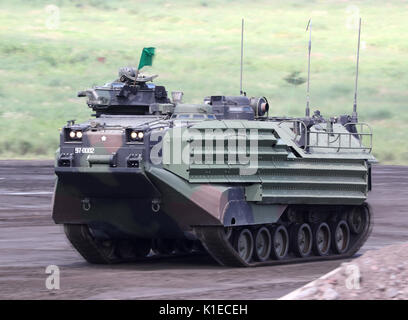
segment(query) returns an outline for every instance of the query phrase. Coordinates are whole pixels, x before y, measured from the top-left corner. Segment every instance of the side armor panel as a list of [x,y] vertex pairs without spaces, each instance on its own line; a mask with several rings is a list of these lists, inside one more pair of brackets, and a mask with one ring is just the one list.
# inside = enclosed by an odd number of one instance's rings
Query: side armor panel
[[[261,122],[229,121],[217,121],[207,122],[188,128],[177,128],[169,131],[163,139],[163,167],[193,184],[223,184],[234,185],[239,184],[245,186],[245,197],[247,201],[265,204],[360,204],[364,202],[367,196],[368,188],[368,168],[366,160],[347,156],[339,157],[313,158],[313,156],[303,157],[290,146],[279,136],[276,124]],[[182,154],[180,158],[176,159],[171,155]],[[176,148],[182,151],[177,153]]]

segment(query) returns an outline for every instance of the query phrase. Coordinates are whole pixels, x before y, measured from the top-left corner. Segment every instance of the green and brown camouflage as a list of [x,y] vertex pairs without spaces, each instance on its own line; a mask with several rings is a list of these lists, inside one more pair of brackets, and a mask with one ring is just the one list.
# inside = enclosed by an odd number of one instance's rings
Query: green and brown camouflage
[[95,118],[81,124],[70,122],[61,130],[60,147],[57,152],[55,170],[57,177],[53,205],[53,218],[56,223],[68,225],[87,225],[95,238],[122,239],[195,239],[197,228],[216,226],[223,227],[236,227],[270,225],[277,223],[288,208],[307,206],[320,213],[337,204],[336,208],[363,205],[371,188],[371,164],[376,160],[371,154],[371,130],[368,125],[353,122],[351,116],[325,119],[317,111],[313,117],[299,118],[269,117],[269,106],[266,97],[257,98],[217,96],[206,97],[203,104],[184,104],[168,100],[165,88],[148,83],[153,77],[132,78],[132,70],[122,70],[116,82],[82,92],[80,96],[88,96],[88,106],[96,111]]

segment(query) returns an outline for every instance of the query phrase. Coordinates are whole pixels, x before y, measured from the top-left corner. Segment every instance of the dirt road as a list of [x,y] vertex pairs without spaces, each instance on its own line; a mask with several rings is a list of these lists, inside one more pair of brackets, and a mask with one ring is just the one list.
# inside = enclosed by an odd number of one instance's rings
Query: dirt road
[[[0,161],[0,299],[208,299],[272,299],[277,298],[315,279],[340,265],[343,261],[336,261],[247,269],[232,269],[219,266],[208,257],[179,258],[148,263],[107,266],[94,266],[87,263],[74,251],[66,240],[61,227],[54,224],[51,218],[51,202],[54,179],[51,161]],[[374,208],[375,225],[371,237],[360,252],[390,244],[408,242],[408,167],[386,166],[376,166],[373,170],[373,179],[374,189],[370,196],[369,201]],[[45,286],[46,275],[45,268],[49,265],[59,265],[61,280],[59,290],[48,290]]]

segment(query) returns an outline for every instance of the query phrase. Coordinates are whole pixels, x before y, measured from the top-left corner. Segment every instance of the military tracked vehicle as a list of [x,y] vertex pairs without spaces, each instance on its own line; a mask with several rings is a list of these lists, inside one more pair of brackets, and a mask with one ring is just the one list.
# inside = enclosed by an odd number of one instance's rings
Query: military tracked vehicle
[[372,132],[368,124],[358,122],[355,102],[352,115],[325,118],[316,110],[311,117],[308,102],[305,116],[297,118],[280,117],[272,114],[266,97],[228,96],[207,96],[201,104],[182,104],[182,93],[176,92],[170,100],[165,88],[152,83],[153,77],[141,77],[133,68],[120,70],[118,80],[103,86],[80,92],[78,96],[87,96],[87,105],[95,111],[94,118],[80,125],[70,121],[61,131],[59,148],[56,154],[55,172],[57,176],[53,206],[53,218],[56,223],[63,224],[68,238],[81,255],[90,263],[111,263],[200,251],[200,244],[220,264],[230,266],[253,266],[351,257],[364,244],[371,230],[372,214],[366,199],[371,187],[371,166],[376,161],[372,154]]
[[367,238],[370,229],[371,213],[365,201],[371,186],[371,144],[364,146],[361,142],[366,138],[372,139],[368,125],[353,122],[351,115],[325,120],[317,111],[312,117],[298,118],[268,117],[269,106],[265,97],[258,98],[215,96],[207,97],[201,106],[170,101],[164,88],[145,81],[141,78],[132,83],[116,82],[79,93],[88,97],[88,104],[95,112],[95,118],[79,125],[71,121],[62,129],[55,170],[57,177],[53,208],[53,217],[56,223],[64,224],[67,237],[87,261],[94,263],[108,263],[131,260],[152,255],[151,251],[162,254],[193,251],[198,240],[219,263],[226,265],[240,266],[345,257],[354,254]]

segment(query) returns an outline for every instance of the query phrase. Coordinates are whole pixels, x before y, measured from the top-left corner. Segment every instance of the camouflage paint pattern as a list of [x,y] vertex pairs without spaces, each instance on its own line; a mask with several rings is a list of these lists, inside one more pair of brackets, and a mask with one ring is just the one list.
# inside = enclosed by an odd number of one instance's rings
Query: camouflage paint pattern
[[[318,121],[307,124],[309,132],[323,132],[323,138],[311,137],[307,146],[297,140],[296,130],[291,127],[291,120],[270,118],[247,120],[248,114],[254,113],[249,105],[242,106],[246,120],[238,119],[240,106],[235,102],[229,106],[225,103],[234,119],[209,120],[207,116],[201,120],[193,119],[195,113],[211,114],[211,106],[182,104],[178,108],[181,114],[187,114],[190,107],[192,117],[186,121],[177,118],[177,104],[171,109],[167,100],[160,108],[160,101],[151,104],[151,94],[147,110],[155,110],[153,114],[132,114],[120,115],[113,105],[114,114],[105,114],[98,104],[98,117],[80,125],[70,123],[61,130],[60,147],[56,154],[56,171],[57,178],[53,203],[53,218],[56,223],[67,224],[87,224],[100,232],[116,238],[182,238],[196,226],[236,226],[277,222],[288,206],[305,204],[328,205],[336,204],[347,205],[362,204],[366,199],[370,186],[371,163],[375,161],[370,148],[361,147],[361,142],[355,133],[349,133],[342,124],[329,125]],[[255,155],[257,162],[246,164],[228,162],[228,155],[237,158],[249,154]],[[233,151],[227,149],[230,132],[238,133],[236,138],[244,143]],[[187,153],[187,162],[175,161],[178,156],[176,144]],[[143,138],[136,141],[129,141],[129,133],[133,131],[143,133]],[[208,139],[221,142],[222,151],[212,144],[210,148],[206,145]],[[71,131],[83,133],[81,138],[70,138]],[[256,170],[251,174],[242,174],[241,170],[247,167]],[[217,133],[209,139],[204,132],[212,130]],[[175,115],[163,114],[163,110],[176,110]],[[222,152],[222,163],[217,163],[217,152]],[[138,101],[137,90],[132,89],[133,99]],[[337,146],[340,135],[346,137]],[[120,99],[115,97],[115,102],[120,108]],[[163,157],[163,163],[156,162],[157,158]],[[238,101],[244,101],[247,97],[239,97]],[[257,149],[252,149],[252,143],[256,143]],[[203,161],[210,158],[214,160],[209,163]],[[201,159],[203,163],[196,163],[195,159]],[[126,114],[130,109],[126,103]],[[217,105],[218,111],[224,105]]]

